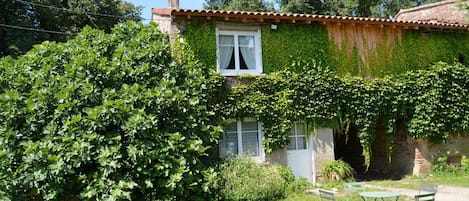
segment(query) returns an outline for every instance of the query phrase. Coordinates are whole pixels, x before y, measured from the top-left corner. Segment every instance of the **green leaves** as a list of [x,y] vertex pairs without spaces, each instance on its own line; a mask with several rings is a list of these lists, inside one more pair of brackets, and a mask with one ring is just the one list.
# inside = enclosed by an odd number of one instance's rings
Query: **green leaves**
[[[213,174],[206,174],[210,169],[207,155],[219,135],[217,101],[225,87],[221,78],[206,67],[197,63],[185,49],[185,44],[179,44],[172,53],[168,36],[159,32],[155,24],[145,25],[129,22],[117,25],[110,34],[87,27],[73,39],[65,43],[45,43],[36,47],[27,54],[17,59],[6,58],[0,61],[0,119],[0,180],[0,195],[21,200],[61,200],[71,196],[87,200],[184,200],[188,194],[193,198],[210,198],[214,185]],[[172,54],[181,54],[176,61],[171,59]]]
[[[316,65],[307,67],[301,75],[290,71],[283,71],[256,78],[249,84],[237,87],[232,92],[229,97],[229,101],[224,110],[226,118],[244,118],[255,117],[262,122],[265,136],[264,147],[267,152],[281,148],[288,144],[287,131],[294,121],[306,121],[315,127],[324,126],[333,126],[337,129],[347,129],[350,122],[358,128],[358,135],[362,144],[365,161],[369,164],[371,156],[371,147],[374,142],[377,123],[383,123],[385,127],[388,155],[392,153],[393,137],[397,121],[405,121],[409,134],[414,138],[428,137],[434,142],[443,142],[451,132],[469,132],[469,80],[469,70],[460,64],[437,63],[428,70],[422,70],[393,77],[378,78],[371,80],[354,77],[336,77],[331,71]],[[303,61],[297,63],[306,66]]]

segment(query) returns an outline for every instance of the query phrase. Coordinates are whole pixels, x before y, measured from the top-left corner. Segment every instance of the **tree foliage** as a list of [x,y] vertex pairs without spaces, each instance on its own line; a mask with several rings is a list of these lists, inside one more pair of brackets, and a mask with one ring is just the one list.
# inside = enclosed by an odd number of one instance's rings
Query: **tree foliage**
[[264,12],[271,11],[275,11],[274,6],[272,2],[268,2],[265,0],[206,0],[204,6],[206,9],[225,10],[247,11],[260,11]]
[[[154,24],[147,26],[130,22],[116,25],[109,34],[88,27],[67,43],[45,42],[17,59],[6,57],[0,61],[0,153],[0,196],[7,199],[20,200],[71,200],[78,198],[85,200],[203,200],[211,198],[210,191],[216,175],[209,166],[207,153],[220,134],[220,129],[217,125],[217,114],[214,108],[220,92],[224,87],[221,77],[216,75],[193,59],[188,51],[176,51],[172,60],[168,36],[160,33]],[[184,44],[175,49],[184,49]]]
[[439,0],[352,0],[348,1],[338,0],[328,0],[320,1],[310,0],[306,1],[302,0],[277,0],[281,9],[281,11],[286,12],[299,13],[332,15],[349,16],[374,17],[389,18],[395,15],[400,9],[418,6],[427,3],[438,1]]
[[[332,15],[349,16],[372,17],[389,18],[395,15],[400,9],[422,5],[422,4],[434,2],[440,0],[350,0],[346,1],[342,0],[276,0],[276,2],[279,6],[281,12],[315,14]],[[258,0],[254,1],[250,0],[205,0],[205,8],[209,9],[230,10],[259,11],[274,11],[274,6],[263,0]]]
[[[41,43],[43,41],[64,41],[72,35],[78,32],[87,25],[91,27],[108,31],[117,23],[129,20],[139,20],[140,8],[122,0],[70,0],[66,1],[60,0],[43,1],[39,0],[18,1],[14,0],[2,0],[0,4],[0,24],[12,25],[50,31],[65,32],[65,34],[51,33],[42,32],[3,27],[0,27],[0,57],[8,55],[17,56],[25,53],[35,44]],[[103,15],[95,15],[89,13],[98,13]],[[113,16],[102,16],[104,15],[111,15]]]

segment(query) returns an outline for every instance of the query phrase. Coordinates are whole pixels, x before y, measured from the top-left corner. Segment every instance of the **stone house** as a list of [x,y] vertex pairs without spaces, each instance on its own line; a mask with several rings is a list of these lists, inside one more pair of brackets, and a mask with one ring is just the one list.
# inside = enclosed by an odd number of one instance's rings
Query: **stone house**
[[[178,34],[192,49],[200,61],[215,68],[235,85],[238,76],[246,74],[260,76],[283,69],[298,60],[313,60],[332,68],[339,74],[349,74],[366,77],[382,76],[391,73],[417,69],[437,61],[451,61],[456,58],[462,60],[469,58],[469,43],[468,24],[443,22],[369,18],[282,13],[206,10],[180,9],[178,0],[169,0],[170,8],[152,8],[152,21],[159,23],[159,29],[168,33],[173,40]],[[221,157],[233,154],[249,153],[258,161],[270,161],[290,166],[297,177],[304,177],[313,182],[319,177],[323,162],[336,159],[342,159],[348,162],[358,171],[364,170],[361,144],[351,128],[351,138],[346,140],[339,135],[334,135],[332,128],[319,128],[316,135],[310,135],[302,122],[295,123],[289,133],[290,145],[266,155],[262,146],[262,123],[254,119],[232,120],[225,129],[225,135],[219,146],[219,153]],[[437,154],[449,149],[469,155],[469,150],[463,147],[469,139],[459,136],[449,140],[447,145],[436,146],[423,140],[410,139],[403,128],[399,129],[396,135],[392,163],[388,160],[385,150],[384,128],[378,125],[376,142],[373,146],[373,152],[370,169],[379,173],[398,172],[402,174],[419,174],[427,171]],[[399,18],[405,16],[401,10]]]

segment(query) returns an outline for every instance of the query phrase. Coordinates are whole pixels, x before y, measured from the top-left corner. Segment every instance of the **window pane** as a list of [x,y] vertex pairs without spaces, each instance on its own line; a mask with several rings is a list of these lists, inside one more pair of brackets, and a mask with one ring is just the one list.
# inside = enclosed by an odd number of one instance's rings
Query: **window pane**
[[220,151],[220,155],[221,157],[225,157],[238,154],[238,150],[237,135],[236,133],[225,133],[219,145]]
[[240,35],[238,39],[240,41],[238,42],[240,46],[251,47],[249,48],[254,48],[255,43],[254,40],[254,36],[252,35]]
[[300,136],[302,137],[297,137],[297,150],[305,149],[307,148],[306,145],[306,137],[304,136]]
[[303,123],[296,123],[296,130],[297,134],[295,135],[300,136],[302,136],[306,134],[305,128],[305,124]]
[[259,148],[258,133],[258,123],[255,121],[246,121],[242,122],[242,144],[243,154],[246,154],[254,156],[258,156],[259,154]]
[[289,143],[287,149],[290,150],[298,150],[307,149],[307,147],[306,142],[307,144],[306,137],[306,131],[305,124],[303,123],[295,123],[293,127],[288,131],[289,139]]
[[238,154],[238,148],[237,129],[237,124],[238,123],[234,122],[224,128],[224,134],[222,139],[219,144],[220,154],[221,157],[225,157]]
[[297,138],[293,137],[289,137],[289,143],[287,147],[287,150],[296,150],[296,146],[295,139]]
[[240,60],[240,69],[247,69],[254,70],[256,67],[255,43],[255,39],[253,35],[240,35],[238,38],[239,49],[240,55],[239,54]]
[[230,124],[225,126],[223,130],[226,132],[237,132],[237,122],[231,122]]
[[257,132],[258,130],[258,125],[257,121],[243,121],[242,124],[242,129],[243,133],[245,131],[253,131]]
[[232,35],[219,35],[219,42],[220,46],[234,46],[234,36]]
[[219,53],[219,64],[221,69],[235,69],[234,58],[234,36],[232,35],[219,35],[219,45],[218,49]]
[[258,156],[259,154],[258,149],[259,145],[258,140],[258,133],[256,132],[244,132],[243,130],[242,135],[242,144],[243,154],[245,154],[253,156]]
[[288,136],[293,137],[295,136],[295,127],[292,127],[292,128],[288,130]]

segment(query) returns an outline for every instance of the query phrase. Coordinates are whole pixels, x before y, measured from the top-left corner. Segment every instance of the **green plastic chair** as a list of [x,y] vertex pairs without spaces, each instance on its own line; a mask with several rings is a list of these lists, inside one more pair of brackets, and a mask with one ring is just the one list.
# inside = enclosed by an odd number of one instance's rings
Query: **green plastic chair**
[[435,201],[435,193],[427,193],[423,194],[420,194],[415,196],[415,201]]
[[420,184],[419,187],[419,195],[423,193],[428,193],[426,192],[435,193],[436,195],[437,191],[438,185],[436,184]]
[[420,184],[419,187],[419,191],[418,195],[415,196],[415,201],[433,201],[435,200],[435,196],[437,192],[438,185],[436,184]]
[[355,191],[362,191],[366,189],[365,184],[365,182],[345,182],[347,183],[343,183],[343,187],[346,194],[346,200],[348,201],[349,199],[349,193]]
[[321,201],[326,200],[332,201],[336,201],[334,197],[334,192],[321,189],[319,189],[320,199]]

